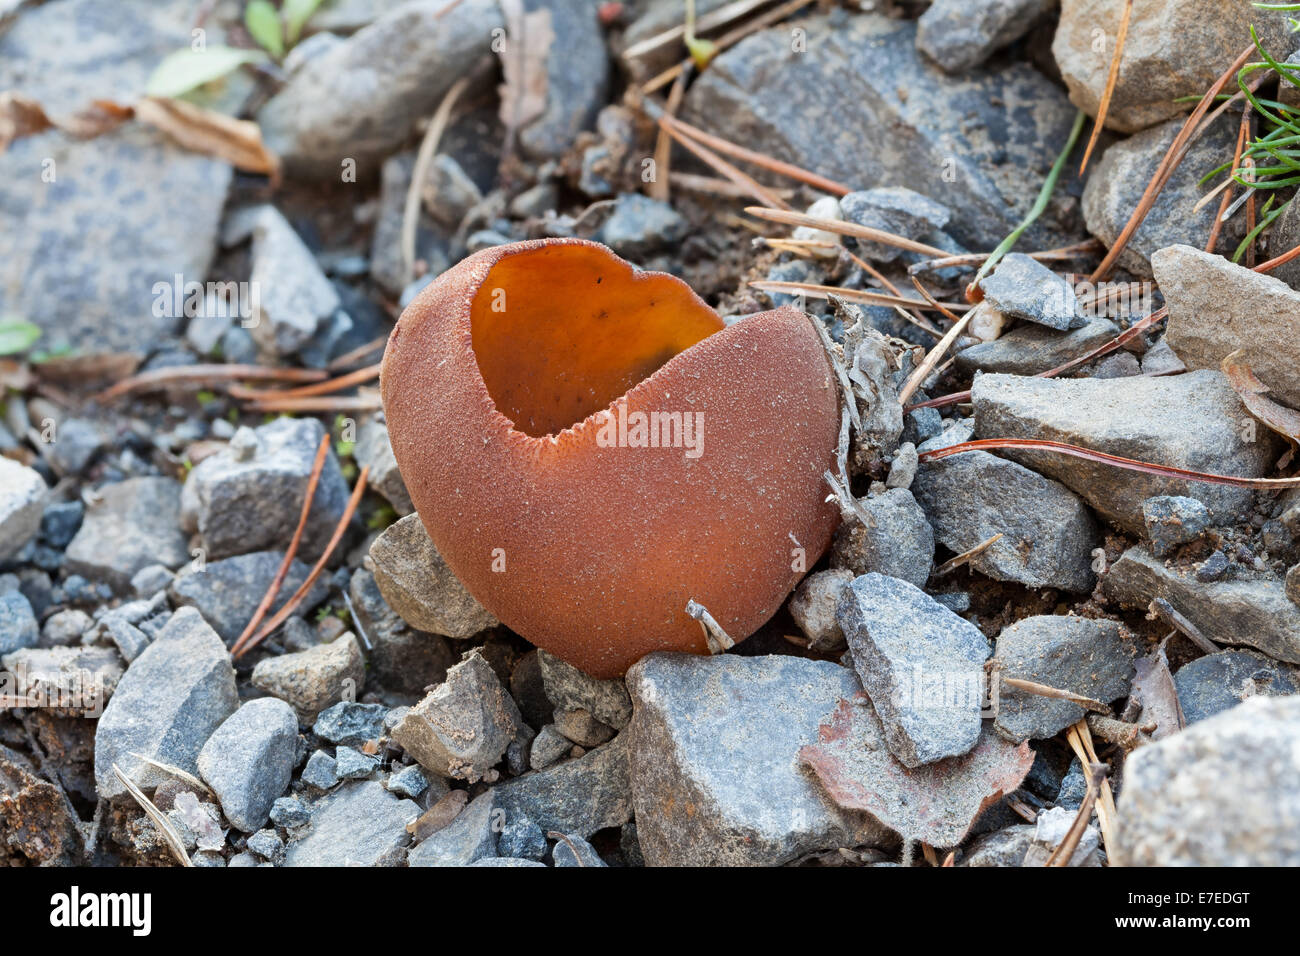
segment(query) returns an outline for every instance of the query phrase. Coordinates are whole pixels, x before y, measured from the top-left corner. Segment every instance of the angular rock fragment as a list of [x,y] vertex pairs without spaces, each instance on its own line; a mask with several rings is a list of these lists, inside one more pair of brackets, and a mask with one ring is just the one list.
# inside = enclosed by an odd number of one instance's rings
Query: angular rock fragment
[[859,575],[874,571],[902,579],[919,587],[924,586],[930,576],[934,550],[933,530],[911,491],[899,487],[860,501],[863,508],[872,517],[873,525],[869,526],[856,522],[842,524],[835,537],[832,563]]
[[[1222,374],[1206,370],[1171,377],[1110,379],[1048,379],[998,375],[980,375],[972,385],[976,438],[1023,438],[1055,440],[1118,456],[1204,472],[1262,478],[1272,469],[1278,446],[1271,433],[1241,426],[1248,416]],[[1251,490],[1155,476],[1051,452],[1012,450],[1000,453],[1061,482],[1085,499],[1101,516],[1137,536],[1143,533],[1142,502],[1156,494],[1185,495],[1203,501],[1217,522],[1230,523],[1246,511],[1254,501]]]
[[415,510],[393,455],[386,425],[372,418],[359,427],[354,453],[354,457],[359,465],[370,468],[368,485],[388,500],[399,516],[407,516]]
[[1207,719],[1232,708],[1246,699],[1257,696],[1284,696],[1300,693],[1300,673],[1294,668],[1277,662],[1254,651],[1230,650],[1204,656],[1181,667],[1173,677],[1179,703],[1188,724]]
[[1278,660],[1300,664],[1300,608],[1286,598],[1284,581],[1269,574],[1214,581],[1202,581],[1184,569],[1168,567],[1141,545],[1127,550],[1102,578],[1103,591],[1108,598],[1125,607],[1145,610],[1153,598],[1163,598],[1214,643],[1252,646]]
[[300,652],[265,658],[255,666],[251,680],[255,687],[289,704],[304,725],[312,724],[323,710],[342,700],[355,698],[363,688],[366,674],[365,663],[358,641],[350,631],[334,640]]
[[557,710],[585,710],[593,717],[617,731],[626,726],[632,715],[632,706],[625,684],[621,679],[603,680],[593,678],[564,661],[543,650],[539,652],[540,671],[546,695]]
[[[913,240],[921,240],[946,226],[952,214],[947,207],[905,187],[877,187],[872,189],[848,193],[838,201],[845,219],[855,224],[892,233]],[[856,240],[861,256],[879,262],[893,262],[904,252],[896,246],[865,240]]]
[[1208,509],[1198,500],[1181,496],[1158,496],[1147,499],[1143,504],[1143,517],[1154,555],[1161,558],[1170,556],[1181,546],[1196,540],[1201,537],[1210,525],[1211,521]]
[[48,488],[38,472],[8,458],[0,457],[0,561],[8,560],[22,548],[40,529]]
[[468,592],[447,566],[430,539],[418,515],[411,514],[390,526],[372,543],[365,563],[388,604],[410,625],[417,629],[458,639],[467,638],[499,623]]
[[234,673],[224,644],[194,608],[178,609],[157,639],[128,667],[98,723],[95,740],[95,778],[101,799],[113,799],[127,792],[112,770],[115,764],[141,789],[151,789],[169,778],[167,773],[132,755],[137,754],[196,774],[198,754],[212,733],[237,708],[238,700]]
[[506,822],[523,817],[535,822],[544,831],[556,831],[589,836],[599,830],[622,825],[632,819],[633,811],[631,786],[629,777],[628,734],[624,734],[576,759],[526,774],[499,785],[494,789],[498,807],[504,811]]
[[380,684],[396,693],[418,696],[424,694],[429,687],[444,682],[448,668],[456,661],[446,638],[409,627],[384,599],[371,573],[362,567],[353,573],[348,589],[354,620],[369,645],[368,663],[375,678]]
[[1028,32],[1056,5],[1054,0],[935,0],[918,20],[917,47],[948,73],[959,74],[982,63],[994,52],[1010,44]]
[[[226,449],[202,460],[189,474],[181,501],[181,521],[187,530],[199,532],[208,560],[285,546],[296,530],[318,447],[326,431],[316,418],[296,419],[283,417],[255,429],[240,428]],[[328,452],[297,554],[305,561],[320,557],[345,510],[350,491],[332,449]]]
[[1108,318],[1094,318],[1085,325],[1065,333],[1032,323],[1020,326],[994,340],[971,346],[957,353],[955,363],[958,369],[969,375],[979,371],[1030,376],[1052,369],[1089,353],[1117,336],[1121,330]]
[[[235,641],[249,623],[282,564],[284,556],[282,551],[258,551],[199,564],[192,563],[183,568],[170,583],[169,594],[175,605],[196,607],[227,644]],[[275,599],[268,609],[268,617],[276,612],[307,578],[311,567],[296,558],[291,564]],[[329,593],[328,581],[318,578],[299,605],[300,612],[306,613],[325,600]]]
[[1300,734],[1300,695],[1280,698],[1256,697],[1161,741],[1137,749],[1126,762],[1123,788],[1118,796],[1118,845],[1107,848],[1118,864],[1132,866],[1300,866],[1300,756],[1294,743]]
[[298,734],[298,723],[291,707],[271,697],[247,702],[222,723],[202,747],[197,762],[199,773],[217,796],[226,819],[245,834],[256,831],[266,823],[272,806],[288,787],[296,758]]
[[[1012,581],[1032,587],[1058,587],[1071,592],[1089,592],[1095,584],[1091,554],[1100,542],[1100,530],[1085,504],[1065,486],[1015,462],[977,450],[922,464],[913,483],[913,492],[926,513],[938,541],[955,554],[964,554],[999,534],[1003,535],[968,561],[971,568],[995,580]],[[922,445],[921,452],[950,444],[946,434]]]
[[310,825],[304,836],[289,845],[284,864],[289,867],[380,866],[399,866],[405,859],[405,848],[411,840],[405,826],[421,814],[418,804],[391,794],[377,781],[361,781],[347,784],[322,798],[312,809]]
[[87,510],[81,527],[66,550],[65,568],[88,579],[105,581],[118,594],[130,594],[131,578],[145,566],[161,563],[174,570],[189,559],[186,537],[180,529],[181,486],[171,478],[139,477],[101,487],[95,504]]
[[474,649],[461,662],[448,670],[447,680],[409,710],[392,732],[392,738],[424,767],[439,776],[476,782],[498,762],[523,725],[517,706],[479,651]]
[[980,288],[988,302],[1005,316],[1022,319],[1060,331],[1083,327],[1088,321],[1081,313],[1073,287],[1063,278],[1028,255],[1011,252],[998,264],[994,272],[981,281]]
[[837,665],[789,657],[698,656],[658,653],[645,657],[630,669],[627,680],[635,712],[628,729],[632,788],[640,844],[648,865],[779,865],[819,849],[890,843],[890,832],[867,813],[839,809],[799,767],[799,749],[818,740],[818,729],[840,700],[861,692],[852,672]]
[[855,578],[853,572],[846,569],[832,569],[816,572],[804,579],[789,600],[788,607],[791,615],[808,640],[810,649],[823,653],[841,649],[845,646],[845,638],[836,619],[835,613],[842,590]]
[[911,584],[874,572],[857,578],[842,591],[836,617],[847,640],[856,671],[879,716],[890,752],[910,769],[969,752],[978,743],[983,692],[983,666],[990,649],[981,631]]
[[433,867],[466,866],[480,859],[496,856],[498,838],[494,814],[494,793],[489,791],[473,799],[450,824],[438,830],[409,851],[407,860],[410,867]]
[[1225,356],[1244,349],[1242,360],[1268,388],[1271,398],[1291,407],[1300,407],[1300,294],[1278,278],[1260,273],[1186,245],[1174,245],[1161,249],[1152,256],[1152,267],[1169,310],[1166,340],[1188,369],[1219,369]]
[[1007,678],[1019,679],[1065,691],[1107,704],[1127,694],[1134,675],[1135,647],[1116,622],[1059,615],[1043,615],[1023,619],[1004,629],[999,636],[994,657],[998,681],[996,730],[1013,743],[1050,737],[1086,716],[1086,708],[1071,701],[1033,693],[1005,684]]

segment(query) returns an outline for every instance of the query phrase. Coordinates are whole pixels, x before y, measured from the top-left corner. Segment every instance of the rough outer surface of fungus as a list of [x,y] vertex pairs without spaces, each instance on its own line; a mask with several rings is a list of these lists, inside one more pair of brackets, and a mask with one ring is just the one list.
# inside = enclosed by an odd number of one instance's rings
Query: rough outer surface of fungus
[[[754,631],[775,612],[803,573],[826,549],[837,518],[826,500],[823,473],[832,462],[839,424],[838,398],[830,366],[808,318],[791,307],[760,313],[728,327],[685,284],[668,275],[640,272],[598,244],[577,240],[545,240],[494,247],[470,257],[429,285],[404,312],[388,343],[380,380],[394,454],[422,521],[449,566],[484,607],[519,634],[597,677],[616,677],[647,652],[662,650],[706,652],[701,627],[683,612],[688,600],[695,599],[738,641]],[[702,416],[702,434],[664,428],[667,447],[634,447],[636,412]],[[624,411],[630,440],[618,439]]]

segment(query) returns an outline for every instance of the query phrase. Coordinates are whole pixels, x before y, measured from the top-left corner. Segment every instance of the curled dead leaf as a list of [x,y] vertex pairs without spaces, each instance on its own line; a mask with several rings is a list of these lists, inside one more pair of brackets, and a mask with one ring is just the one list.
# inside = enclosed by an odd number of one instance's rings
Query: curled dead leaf
[[1221,361],[1221,368],[1229,383],[1249,412],[1262,423],[1294,444],[1300,445],[1300,412],[1280,404],[1265,396],[1269,389],[1257,378],[1248,364],[1244,360],[1244,350],[1236,350]]
[[183,148],[225,160],[243,171],[267,175],[275,182],[279,178],[280,164],[278,158],[264,145],[260,130],[256,123],[227,116],[180,100],[149,96],[141,99],[134,107],[136,119],[158,129]]

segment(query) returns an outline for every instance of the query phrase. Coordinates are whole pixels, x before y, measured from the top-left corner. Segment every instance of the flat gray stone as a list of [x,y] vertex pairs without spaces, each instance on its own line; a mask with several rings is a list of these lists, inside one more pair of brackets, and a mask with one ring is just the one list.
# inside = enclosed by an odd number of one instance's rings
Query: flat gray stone
[[1081,314],[1073,287],[1063,278],[1031,257],[1021,253],[1010,253],[998,263],[993,273],[982,280],[979,286],[988,302],[1005,316],[1022,319],[1060,331],[1083,327],[1088,319]]
[[312,810],[310,826],[303,837],[289,844],[283,866],[289,867],[400,866],[411,838],[405,826],[420,815],[420,806],[413,801],[400,798],[384,789],[381,783],[368,780],[348,783],[320,799]]
[[800,766],[799,748],[817,741],[819,728],[841,701],[862,692],[851,670],[829,663],[782,656],[746,657],[654,653],[631,667],[627,679],[635,710],[629,733],[631,782],[640,846],[648,865],[779,865],[820,849],[889,843],[891,833],[867,813],[840,810]]
[[234,672],[225,646],[196,610],[182,607],[172,617],[158,638],[129,665],[98,723],[95,736],[95,774],[97,791],[102,799],[120,798],[127,792],[112,770],[115,764],[141,789],[152,789],[171,776],[132,755],[136,753],[196,774],[198,754],[213,732],[235,711],[238,701]]
[[289,705],[273,698],[262,698],[245,703],[221,724],[204,745],[198,756],[197,765],[200,774],[216,795],[226,819],[239,830],[250,834],[266,824],[274,801],[288,788],[297,754],[298,722]]
[[967,847],[959,866],[966,867],[1022,867],[1036,829],[1034,825],[1017,825],[980,836]]
[[959,74],[982,63],[994,52],[1008,45],[1026,34],[1056,6],[1055,0],[935,0],[918,20],[917,47],[948,73]]
[[1229,650],[1199,658],[1181,667],[1173,676],[1178,698],[1185,720],[1189,725],[1230,709],[1249,697],[1260,696],[1282,696],[1300,693],[1300,675],[1295,668],[1277,662],[1254,651]]
[[[905,187],[879,187],[850,193],[838,200],[843,219],[855,224],[889,232],[913,240],[924,240],[947,225],[952,213],[947,207]],[[905,254],[899,247],[863,240],[856,240],[861,256],[879,262],[892,262]]]
[[412,514],[392,524],[373,541],[365,561],[387,603],[411,626],[420,630],[457,639],[467,638],[499,623],[467,591],[444,561],[429,537],[418,515]]
[[966,348],[956,354],[955,366],[964,373],[973,375],[977,371],[1031,376],[1057,367],[1091,352],[1120,334],[1119,328],[1107,318],[1095,318],[1082,327],[1064,332],[1031,323],[1019,326],[996,339]]
[[519,131],[519,144],[524,153],[534,159],[558,159],[572,146],[579,132],[592,127],[598,110],[607,103],[610,68],[604,32],[598,20],[597,11],[587,0],[525,0],[523,7],[528,13],[545,8],[550,11],[550,26],[556,40],[546,61],[546,103],[542,114]]
[[64,566],[68,572],[79,574],[92,581],[104,581],[118,594],[131,594],[131,579],[138,571],[154,563],[175,569],[189,560],[188,541],[179,526],[181,487],[174,479],[162,477],[137,477],[98,488],[98,501],[88,508],[80,528],[66,550]]
[[1122,606],[1145,610],[1152,599],[1164,598],[1214,643],[1251,646],[1278,660],[1300,665],[1300,608],[1286,598],[1284,582],[1271,574],[1206,582],[1199,581],[1191,571],[1168,567],[1141,545],[1127,550],[1101,579],[1106,597]]
[[1126,762],[1124,784],[1118,798],[1118,845],[1108,848],[1117,863],[1128,866],[1300,866],[1300,753],[1294,743],[1300,735],[1300,696],[1279,698],[1256,697],[1160,741],[1137,749]]
[[[175,605],[196,607],[227,644],[237,639],[252,618],[278,571],[284,556],[283,551],[260,551],[203,563],[200,567],[192,562],[183,568],[170,583],[169,594]],[[295,558],[275,599],[268,611],[268,616],[275,613],[307,578],[311,567]],[[308,612],[329,597],[329,583],[323,577],[317,579],[299,606],[301,612]]]
[[39,531],[48,490],[43,478],[36,471],[8,458],[0,457],[0,561],[5,561],[17,553]]
[[[227,448],[202,460],[190,473],[185,484],[180,518],[187,530],[199,532],[208,560],[281,547],[292,538],[297,526],[318,446],[326,431],[317,418],[280,418],[254,429],[240,428]],[[298,553],[304,561],[319,558],[345,510],[350,491],[331,448],[319,480]]]
[[540,671],[546,696],[558,710],[584,710],[597,720],[617,731],[626,726],[632,715],[632,706],[625,684],[621,679],[601,680],[590,676],[542,649],[539,653]]
[[473,799],[449,825],[437,831],[408,852],[408,867],[443,867],[466,866],[481,859],[495,856],[497,851],[497,832],[495,828],[494,795],[491,790]]
[[419,122],[431,116],[453,83],[464,75],[479,77],[465,92],[467,100],[493,83],[491,71],[474,71],[480,60],[492,58],[493,29],[505,25],[496,0],[468,0],[444,12],[444,0],[427,0],[395,7],[335,47],[308,61],[256,115],[266,145],[282,159],[289,176],[339,182],[346,160],[354,161],[357,180],[373,179],[382,160],[408,141]]
[[[975,69],[952,78],[915,50],[916,22],[842,11],[829,17],[811,16],[800,20],[811,56],[793,49],[788,25],[760,31],[723,52],[691,88],[685,100],[682,118],[725,138],[851,185],[904,185],[962,214],[951,221],[949,231],[959,243],[973,249],[993,249],[1025,214],[1035,198],[1025,180],[1041,181],[1068,135],[1075,113],[1058,87],[1027,64],[1018,63],[996,70]],[[1049,248],[1068,233],[1059,209],[1051,209],[1021,240],[1029,248]],[[851,104],[830,128],[806,108],[811,101]]]
[[[999,678],[1018,678],[1077,694],[1108,704],[1128,694],[1134,674],[1135,647],[1116,622],[1059,615],[1044,615],[1025,618],[1004,629],[997,639],[994,658]],[[1085,708],[1070,701],[1043,696],[999,684],[995,727],[1002,736],[1013,742],[1051,737],[1086,716]]]
[[9,654],[24,648],[35,647],[40,637],[40,627],[28,598],[19,591],[10,591],[0,595],[0,654]]
[[599,830],[620,826],[632,819],[633,813],[628,757],[628,734],[624,733],[579,758],[514,778],[498,785],[494,790],[498,807],[504,811],[506,826],[518,819],[532,820],[545,832],[555,831],[589,836]]
[[[1152,277],[1151,257],[1160,249],[1180,242],[1203,247],[1213,226],[1219,203],[1212,201],[1194,211],[1196,204],[1210,188],[1199,184],[1200,177],[1224,161],[1224,153],[1234,154],[1239,122],[1232,117],[1222,117],[1194,142],[1117,260],[1118,266],[1141,279]],[[1082,210],[1089,232],[1110,248],[1115,243],[1152,176],[1185,122],[1181,116],[1112,144],[1092,160],[1082,198]],[[1230,254],[1244,235],[1237,217],[1224,226],[1216,252]],[[1110,57],[1097,58],[1104,79]]]
[[893,756],[910,769],[969,752],[980,741],[983,665],[990,651],[981,631],[908,582],[871,572],[852,581],[841,594],[836,616],[848,643],[854,666],[883,726],[883,734]]
[[[937,541],[955,554],[965,553],[1000,533],[1004,536],[969,560],[970,568],[995,580],[1018,582],[1030,587],[1055,587],[1078,593],[1090,592],[1095,583],[1090,554],[1100,543],[1100,530],[1084,502],[1065,486],[1015,462],[976,450],[921,465],[911,489],[927,515]],[[922,445],[921,452],[949,444],[944,435]]]
[[[1119,379],[1049,379],[981,374],[972,385],[976,438],[1024,438],[1056,440],[1127,458],[1214,473],[1260,478],[1271,472],[1279,446],[1268,430],[1243,427],[1249,416],[1221,373],[1206,370],[1170,377],[1135,377]],[[1064,484],[1085,499],[1102,517],[1136,536],[1143,533],[1142,502],[1155,495],[1185,495],[1203,501],[1217,522],[1231,523],[1251,509],[1254,494],[1246,489],[1158,477],[1055,453],[1016,450],[1000,453]]]
[[1260,273],[1189,246],[1175,245],[1160,250],[1152,256],[1152,266],[1169,310],[1166,340],[1188,369],[1219,369],[1225,356],[1244,349],[1242,360],[1269,389],[1269,397],[1291,407],[1300,406],[1300,294],[1278,278]]

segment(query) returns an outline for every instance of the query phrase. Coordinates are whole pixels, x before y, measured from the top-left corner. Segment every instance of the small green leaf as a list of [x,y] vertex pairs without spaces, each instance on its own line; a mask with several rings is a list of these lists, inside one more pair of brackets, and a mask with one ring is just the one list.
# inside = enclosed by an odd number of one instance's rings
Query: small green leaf
[[268,0],[250,0],[245,9],[244,23],[250,34],[256,42],[278,59],[283,57],[285,51],[281,23],[278,12]]
[[25,320],[13,318],[0,319],[0,356],[12,355],[24,352],[32,346],[42,334],[42,330],[34,324]]
[[246,50],[217,46],[198,51],[189,49],[180,50],[167,56],[154,71],[147,83],[145,91],[147,95],[165,97],[178,97],[202,85],[224,77],[245,63],[262,62],[266,55],[258,51]]
[[321,0],[285,0],[283,7],[283,14],[285,22],[285,34],[290,45],[296,44],[307,21],[315,12],[321,4]]

